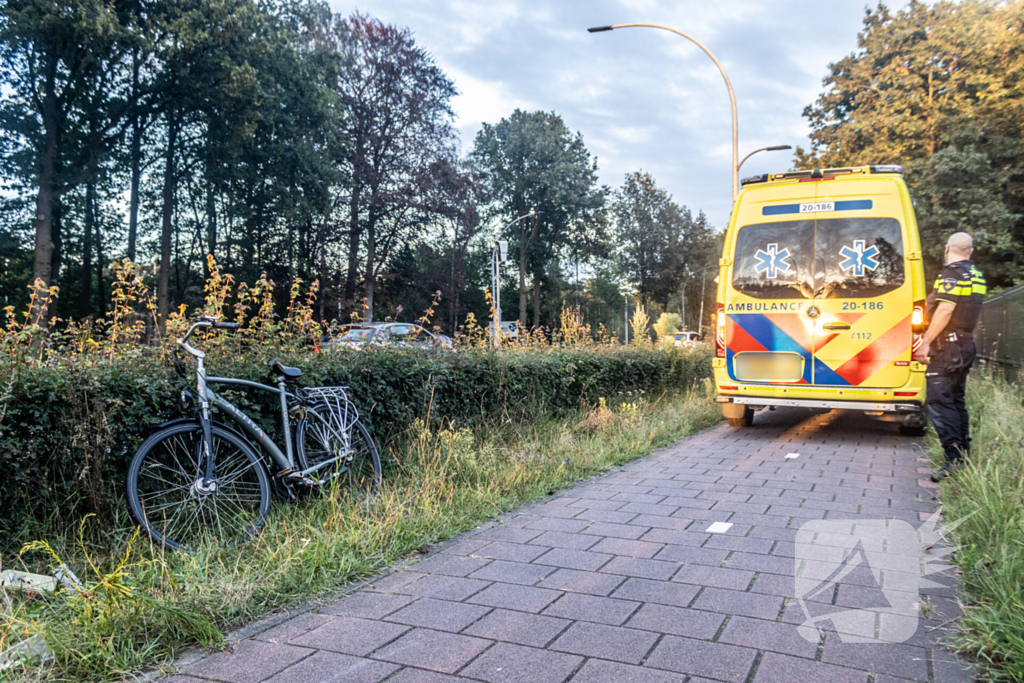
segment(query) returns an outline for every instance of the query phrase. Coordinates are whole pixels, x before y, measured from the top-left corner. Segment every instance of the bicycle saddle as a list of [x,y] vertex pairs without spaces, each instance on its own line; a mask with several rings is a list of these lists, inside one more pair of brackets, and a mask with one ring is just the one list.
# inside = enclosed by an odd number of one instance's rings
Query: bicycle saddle
[[302,372],[299,368],[286,366],[276,360],[272,360],[269,364],[274,373],[288,381],[293,381],[302,376]]

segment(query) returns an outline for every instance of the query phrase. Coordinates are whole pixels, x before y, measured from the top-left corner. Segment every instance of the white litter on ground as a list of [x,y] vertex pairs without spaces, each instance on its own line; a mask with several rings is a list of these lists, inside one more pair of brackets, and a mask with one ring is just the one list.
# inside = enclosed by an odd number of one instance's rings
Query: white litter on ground
[[734,524],[725,522],[713,522],[706,530],[706,532],[713,533],[724,533]]
[[797,458],[801,454],[797,453],[789,453],[785,455],[786,460],[787,459],[793,459]]

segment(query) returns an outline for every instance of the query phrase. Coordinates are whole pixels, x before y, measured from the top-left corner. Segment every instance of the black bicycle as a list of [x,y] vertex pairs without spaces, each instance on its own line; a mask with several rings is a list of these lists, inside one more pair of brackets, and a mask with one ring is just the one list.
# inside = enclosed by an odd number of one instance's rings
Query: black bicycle
[[[264,524],[270,508],[272,490],[282,498],[294,500],[301,491],[337,485],[345,486],[349,495],[371,500],[379,489],[382,476],[379,454],[345,387],[290,388],[301,376],[301,370],[272,361],[269,366],[278,381],[276,387],[240,379],[206,376],[203,352],[189,345],[188,340],[199,329],[238,329],[241,325],[204,317],[197,319],[177,344],[196,361],[197,394],[182,390],[182,400],[195,416],[165,423],[140,446],[130,463],[127,485],[128,502],[135,520],[154,540],[167,548],[189,550],[208,540],[230,547],[249,540]],[[211,389],[211,385],[235,386],[278,394],[285,449],[284,453],[250,417]],[[214,419],[211,407],[216,406],[236,427]],[[258,444],[266,457],[266,462],[252,444]],[[294,449],[290,425],[295,421]],[[185,362],[176,351],[176,359],[182,368]]]

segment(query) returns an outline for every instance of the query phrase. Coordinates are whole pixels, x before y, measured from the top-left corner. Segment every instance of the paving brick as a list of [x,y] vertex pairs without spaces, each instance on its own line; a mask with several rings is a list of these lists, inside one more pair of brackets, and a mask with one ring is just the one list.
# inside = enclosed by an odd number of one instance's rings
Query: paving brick
[[795,569],[794,561],[790,558],[752,553],[734,552],[729,557],[725,567],[749,570],[762,573],[772,573],[792,577]]
[[468,603],[519,610],[536,613],[542,610],[561,595],[559,591],[506,583],[496,583],[469,598]]
[[837,633],[829,633],[826,637],[825,644],[821,659],[822,662],[844,666],[874,673],[887,674],[915,680],[928,680],[926,653],[926,649],[900,643],[843,643]]
[[590,659],[572,679],[572,683],[684,683],[686,675],[660,671],[646,667],[633,666],[615,662],[604,661],[599,659]]
[[558,569],[538,583],[538,587],[547,588],[569,592],[591,594],[601,596],[607,596],[625,581],[625,577],[617,575],[568,569]]
[[591,571],[596,571],[614,557],[608,554],[601,554],[582,551],[556,548],[534,560],[534,565],[543,565]]
[[387,593],[394,592],[425,575],[419,572],[407,571],[398,571],[373,581],[366,589],[376,591]]
[[775,542],[768,539],[760,539],[748,537],[739,537],[717,534],[713,534],[702,547],[724,549],[736,551],[767,554],[772,548]]
[[[379,619],[411,603],[415,599],[405,595],[400,595],[359,591],[343,598],[339,602],[321,608],[321,613],[359,617],[370,619]],[[417,579],[424,575],[416,574]]]
[[662,580],[668,580],[679,568],[679,563],[659,560],[617,556],[601,568],[601,572],[617,574],[628,576]]
[[544,647],[570,624],[570,620],[501,609],[495,609],[478,621],[473,623],[463,631],[463,634],[501,641],[510,642],[533,647]]
[[415,629],[374,654],[373,658],[450,674],[458,670],[488,647],[491,641],[473,637],[424,629]]
[[477,534],[476,538],[494,541],[501,541],[513,543],[526,543],[541,534],[541,530],[526,528],[493,527],[482,531]]
[[447,675],[421,669],[409,668],[404,668],[386,681],[389,683],[455,683],[457,682],[464,683],[465,679],[459,677]]
[[592,522],[605,522],[623,524],[628,523],[636,517],[637,513],[617,511],[590,509],[582,511],[576,518],[578,520],[584,520]]
[[464,676],[493,683],[560,683],[568,678],[584,660],[579,656],[554,652],[505,643],[498,643],[461,672]]
[[551,548],[562,548],[578,550],[585,550],[596,544],[600,539],[592,535],[587,535],[576,533],[571,533],[552,531],[548,531],[533,539],[529,544],[540,546],[545,546]]
[[407,626],[357,618],[340,616],[324,625],[300,635],[292,640],[290,644],[315,649],[324,650],[359,656],[364,656],[398,637],[409,630]]
[[543,615],[619,626],[641,605],[637,602],[603,597],[572,593],[568,593],[543,611]]
[[498,541],[487,544],[469,555],[485,559],[500,560],[528,563],[545,552],[545,548],[532,545],[510,543]]
[[596,657],[635,665],[639,665],[658,639],[658,634],[635,629],[583,622],[576,622],[550,646],[551,649],[591,657]]
[[776,653],[766,653],[760,661],[754,683],[821,683],[826,681],[830,683],[867,683],[868,673]]
[[204,678],[209,678],[230,683],[257,683],[266,679],[312,654],[312,650],[300,647],[247,640],[243,640],[224,652],[217,653],[185,668],[183,674]]
[[400,592],[409,595],[436,598],[446,600],[461,601],[487,587],[491,582],[481,580],[442,575],[438,574],[425,576],[403,588]]
[[772,621],[735,616],[730,619],[728,624],[717,641],[768,651],[814,659],[817,652],[818,644],[810,642],[800,635],[796,625]]
[[631,526],[671,530],[681,532],[687,529],[693,523],[693,519],[688,517],[667,517],[652,515],[639,515],[630,521]]
[[665,496],[636,493],[619,493],[611,499],[611,500],[622,501],[629,503],[636,503],[655,504],[659,503],[665,499]]
[[683,567],[672,577],[672,581],[698,585],[725,588],[741,591],[745,591],[754,577],[754,572],[746,570],[733,569],[703,565],[691,564]]
[[389,616],[386,620],[407,625],[453,632],[458,632],[488,612],[490,608],[483,606],[424,598]]
[[569,533],[578,533],[590,524],[589,520],[572,519],[568,519],[548,517],[537,517],[524,527],[528,530],[555,531]]
[[325,683],[377,683],[399,669],[398,665],[331,652],[317,652],[317,653],[269,679],[267,683],[309,683],[313,681]]
[[628,504],[623,501],[606,500],[581,499],[570,504],[570,507],[577,507],[591,509],[616,510]]
[[653,528],[640,538],[646,541],[663,543],[673,545],[678,545],[696,547],[700,547],[704,545],[710,537],[709,533],[690,531],[665,529],[657,528]]
[[611,597],[642,602],[669,605],[681,607],[689,606],[700,589],[698,586],[638,578],[629,578],[611,594]]
[[416,563],[414,567],[417,572],[433,574],[440,574],[463,577],[468,575],[487,564],[491,561],[483,558],[467,557],[454,555],[438,554]]
[[443,552],[448,554],[461,555],[465,556],[473,554],[480,549],[488,545],[489,541],[485,539],[473,538],[469,538],[455,543],[445,548]]
[[757,651],[752,649],[673,636],[666,636],[658,645],[645,662],[646,666],[737,683],[745,681],[753,664]]
[[318,627],[330,622],[333,616],[308,612],[293,618],[255,636],[254,639],[269,642],[283,644]]
[[626,627],[707,640],[712,640],[725,620],[725,615],[679,607],[656,604],[646,604],[626,622]]
[[604,522],[597,522],[579,532],[588,535],[602,536],[612,538],[633,539],[637,539],[644,534],[648,530],[643,526],[628,524],[619,524]]
[[552,572],[552,568],[537,564],[530,564],[495,560],[482,569],[473,573],[470,578],[530,585],[534,584]]
[[589,549],[594,552],[606,553],[620,556],[650,559],[663,548],[663,544],[650,542],[615,538],[606,538],[601,540],[595,545]]
[[727,550],[675,545],[666,545],[653,559],[690,564],[697,564],[713,566],[721,566],[731,552]]
[[620,508],[619,512],[658,516],[670,516],[680,508],[674,505],[642,503],[627,503],[624,507]]
[[770,620],[775,620],[783,604],[783,597],[777,596],[736,591],[718,588],[705,588],[692,607],[699,609],[725,614],[747,616]]

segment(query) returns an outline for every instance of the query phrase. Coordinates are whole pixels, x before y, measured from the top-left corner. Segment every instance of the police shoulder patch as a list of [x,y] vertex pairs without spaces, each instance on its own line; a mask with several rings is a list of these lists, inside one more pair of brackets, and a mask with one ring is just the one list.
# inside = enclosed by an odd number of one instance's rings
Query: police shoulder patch
[[940,289],[946,293],[950,292],[955,288],[957,284],[957,280],[954,278],[949,278],[942,280]]

